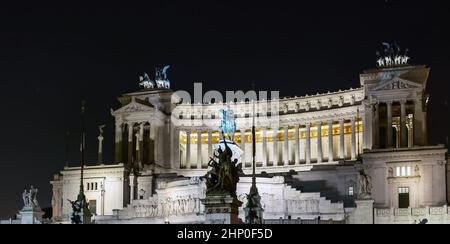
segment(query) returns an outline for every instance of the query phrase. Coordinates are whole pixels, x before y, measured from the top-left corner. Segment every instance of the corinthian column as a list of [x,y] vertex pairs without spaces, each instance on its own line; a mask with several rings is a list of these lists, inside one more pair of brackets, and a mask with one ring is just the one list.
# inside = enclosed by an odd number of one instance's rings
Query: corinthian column
[[132,163],[133,157],[133,123],[129,123],[128,126],[128,162],[127,162],[130,166],[133,162]]
[[339,154],[339,158],[341,159],[345,159],[345,144],[344,129],[345,131],[344,123],[344,119],[340,119],[339,121],[340,129],[340,139]]
[[115,131],[115,162],[118,163],[122,163],[123,160],[122,155],[122,148],[123,144],[122,139],[123,134],[122,129],[122,124],[118,122],[116,122]]
[[202,169],[202,131],[199,129],[197,132],[197,169]]
[[186,131],[186,169],[191,169],[191,131],[187,130]]
[[245,169],[246,165],[246,154],[245,149],[246,141],[246,137],[245,135],[246,131],[245,129],[241,129],[240,131],[241,137],[241,143],[242,157],[241,155],[242,159],[242,165]]
[[103,164],[103,142],[104,138],[103,135],[100,135],[98,138],[98,156],[97,165],[99,165]]
[[312,124],[308,123],[306,125],[306,134],[305,151],[305,156],[306,164],[310,164],[311,162],[311,125]]
[[323,159],[322,146],[322,127],[321,122],[318,122],[317,125],[317,163],[322,163]]
[[296,124],[295,127],[295,165],[300,165],[300,128],[298,124]]
[[401,120],[400,125],[401,143],[401,147],[407,147],[407,136],[406,119],[406,102],[407,101],[403,100],[401,102]]
[[289,127],[287,126],[285,126],[284,131],[284,165],[287,166],[289,165]]
[[352,118],[351,121],[351,158],[352,160],[356,160],[356,118]]
[[143,121],[140,125],[139,138],[139,149],[138,154],[139,152],[139,158],[138,162],[140,167],[142,167],[143,162],[144,158],[144,123]]
[[273,133],[273,166],[278,166],[279,155],[278,154],[278,128],[274,128]]
[[267,143],[267,129],[265,128],[262,129],[263,145],[263,151],[262,149],[263,157],[263,167],[267,167],[268,160]]
[[388,102],[387,103],[387,134],[386,132],[387,138],[387,146],[388,148],[392,148],[393,144],[392,125],[392,102],[390,101]]
[[211,157],[212,157],[213,153],[213,146],[212,142],[213,138],[212,134],[212,130],[209,130],[208,133],[208,158]]
[[334,155],[333,148],[333,122],[331,119],[328,123],[328,142],[328,161],[331,162],[329,163],[334,162],[334,158],[333,153]]

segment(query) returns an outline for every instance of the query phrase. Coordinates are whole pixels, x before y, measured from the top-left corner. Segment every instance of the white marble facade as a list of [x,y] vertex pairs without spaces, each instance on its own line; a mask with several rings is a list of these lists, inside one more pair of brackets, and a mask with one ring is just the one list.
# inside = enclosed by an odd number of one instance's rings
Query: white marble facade
[[[265,205],[267,218],[313,218],[322,217],[337,220],[345,219],[353,223],[367,223],[362,218],[355,218],[374,205],[378,210],[399,208],[399,192],[407,188],[410,208],[440,207],[445,205],[448,193],[446,150],[443,146],[429,146],[427,139],[427,100],[426,88],[429,72],[427,66],[403,66],[390,68],[368,70],[360,74],[360,88],[315,95],[256,102],[256,172],[265,176],[257,179]],[[126,94],[119,98],[122,107],[112,112],[116,122],[115,145],[116,165],[88,168],[86,172],[97,183],[103,182],[105,189],[103,195],[111,200],[106,202],[98,192],[87,193],[88,198],[97,199],[97,218],[98,222],[139,222],[156,223],[167,221],[178,223],[192,222],[201,223],[203,219],[202,206],[197,200],[201,198],[202,188],[191,181],[206,174],[208,160],[219,138],[218,129],[220,121],[219,111],[225,107],[225,103],[181,104],[172,103],[172,91],[167,89],[155,89]],[[230,104],[237,117],[235,141],[243,151],[244,173],[250,173],[252,157],[251,132],[253,103],[243,101]],[[77,168],[66,168],[53,182],[54,217],[63,219],[69,212],[68,206],[62,199],[73,199],[78,192]],[[314,175],[314,182],[322,182],[326,188],[311,188],[308,193],[292,188],[292,182],[269,183],[278,179],[272,176],[298,172],[297,181],[310,178],[308,174]],[[373,181],[372,196],[373,202],[367,201],[359,202],[361,208],[357,210],[359,190],[359,170],[367,172]],[[125,168],[136,167],[141,169],[142,174],[137,177],[129,174]],[[249,184],[244,177],[238,187],[242,193],[248,192]],[[168,201],[174,209],[158,209],[160,201]],[[334,192],[337,202],[321,197],[328,192]],[[346,207],[340,202],[349,198],[354,206]],[[301,186],[308,188],[308,181]]]

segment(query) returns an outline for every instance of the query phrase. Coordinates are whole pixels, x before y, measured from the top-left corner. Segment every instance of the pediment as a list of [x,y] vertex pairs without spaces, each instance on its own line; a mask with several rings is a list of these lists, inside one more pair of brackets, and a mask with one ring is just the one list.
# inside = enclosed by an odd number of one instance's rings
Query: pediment
[[155,110],[153,107],[139,103],[133,100],[132,102],[121,108],[113,112],[113,114],[136,113],[139,112],[150,112]]
[[375,91],[397,90],[406,89],[420,89],[423,87],[422,86],[414,82],[410,81],[397,77],[390,80],[386,81],[383,82],[373,89]]

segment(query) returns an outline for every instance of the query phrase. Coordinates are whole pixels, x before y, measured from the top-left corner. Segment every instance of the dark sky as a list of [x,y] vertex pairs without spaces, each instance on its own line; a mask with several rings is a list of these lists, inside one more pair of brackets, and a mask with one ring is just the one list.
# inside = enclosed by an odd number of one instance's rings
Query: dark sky
[[260,90],[279,90],[282,95],[301,95],[358,87],[360,71],[375,67],[375,52],[382,41],[396,41],[411,50],[412,63],[430,65],[432,70],[428,88],[431,95],[430,120],[430,132],[434,143],[443,142],[448,131],[449,111],[444,102],[449,99],[447,71],[450,66],[449,27],[449,10],[444,1],[401,1],[397,0],[351,1],[271,1],[267,3],[250,3],[223,1],[161,1],[153,0],[144,5],[89,4],[84,6],[66,5],[34,5],[24,4],[16,6],[0,5],[0,85],[1,89],[0,186],[0,217],[8,218],[22,207],[21,192],[32,184],[40,189],[39,200],[43,206],[50,206],[51,188],[49,182],[54,174],[63,168],[65,159],[65,131],[71,131],[69,159],[74,164],[78,164],[79,104],[82,99],[88,100],[88,158],[91,165],[95,162],[96,150],[97,125],[107,123],[106,159],[111,162],[113,153],[113,120],[109,109],[118,107],[116,97],[123,93],[138,90],[137,79],[142,72],[152,73],[155,66],[172,65],[169,75],[174,89],[192,89],[192,82],[204,82],[204,89],[231,90],[250,89],[252,82]]

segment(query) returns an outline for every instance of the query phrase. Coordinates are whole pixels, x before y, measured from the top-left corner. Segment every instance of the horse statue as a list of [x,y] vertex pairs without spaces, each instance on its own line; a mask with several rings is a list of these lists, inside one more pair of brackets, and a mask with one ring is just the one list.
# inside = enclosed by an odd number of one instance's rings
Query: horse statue
[[233,111],[231,110],[230,105],[228,105],[227,110],[221,110],[221,123],[220,128],[223,133],[224,140],[225,139],[230,139],[232,142],[234,139],[234,134],[236,130],[236,124],[235,115]]
[[147,73],[144,73],[144,76],[139,76],[139,82],[140,80],[139,86],[144,87],[146,89],[153,89],[155,87],[155,83],[150,79]]

